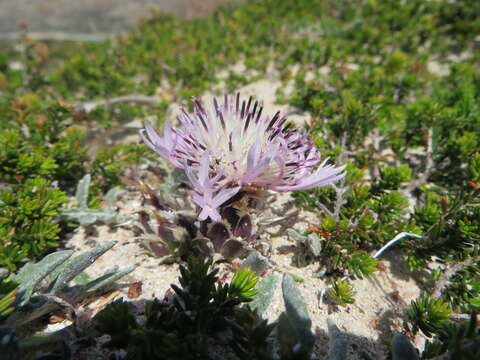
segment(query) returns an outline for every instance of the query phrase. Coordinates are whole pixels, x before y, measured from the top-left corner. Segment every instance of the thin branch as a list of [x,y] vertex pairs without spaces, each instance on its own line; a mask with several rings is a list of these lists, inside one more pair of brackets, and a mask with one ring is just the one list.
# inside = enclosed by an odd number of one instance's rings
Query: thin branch
[[343,163],[345,159],[346,144],[347,142],[347,133],[345,132],[342,134],[340,146],[340,151],[339,158]]
[[301,212],[297,209],[292,211],[284,216],[275,218],[264,219],[266,220],[258,223],[258,226],[263,227],[268,227],[277,225],[282,223],[296,216]]
[[333,217],[333,212],[328,209],[324,204],[317,200],[315,203],[316,207],[317,206],[326,213],[328,214],[328,216],[333,218],[334,216]]
[[[349,187],[344,185],[345,181],[344,177],[340,182],[338,186],[334,184],[330,184],[334,190],[336,194],[335,202],[333,207],[333,211],[330,210],[323,204],[318,200],[314,203],[319,207],[332,218],[337,222],[338,222],[340,215],[340,211],[342,206],[348,202],[344,197],[345,193],[348,191]],[[340,149],[340,153],[338,157],[342,162],[345,160],[345,156],[347,139],[347,133],[343,133],[341,140]]]
[[[380,158],[381,154],[381,141],[382,139],[378,128],[375,128],[372,135],[373,139],[373,146],[377,159]],[[379,161],[373,161],[371,172],[372,179],[376,179],[380,176],[380,172],[379,167],[378,165]]]
[[425,183],[428,179],[433,171],[434,164],[433,159],[433,129],[429,127],[428,134],[428,138],[426,158],[426,163],[424,171],[419,178],[407,185],[408,186],[404,189],[408,192],[410,192],[417,188],[421,185]]
[[371,257],[376,258],[377,258],[386,250],[404,237],[409,236],[417,238],[422,238],[424,237],[413,233],[406,232],[402,232],[398,234]]
[[327,215],[335,220],[335,222],[338,222],[340,215],[340,211],[342,206],[348,202],[344,197],[345,193],[347,192],[348,188],[347,186],[343,186],[344,182],[344,178],[340,182],[340,186],[333,184],[331,185],[335,192],[336,196],[333,212],[318,200],[315,203],[315,205],[321,208]]
[[437,298],[441,297],[442,293],[449,284],[450,282],[450,278],[457,272],[465,268],[474,264],[478,259],[478,257],[472,257],[464,261],[456,263],[449,268],[445,270],[445,271],[440,277],[436,283],[431,297]]
[[344,186],[344,180],[343,178],[340,182],[340,186],[338,188],[335,184],[331,184],[336,193],[336,199],[334,207],[333,216],[333,217],[337,223],[338,222],[340,214],[341,207],[345,204],[347,203],[347,201],[344,197],[344,195],[347,191],[349,187]]
[[102,106],[120,103],[127,103],[127,102],[143,104],[148,105],[154,105],[162,101],[159,98],[135,94],[131,94],[133,95],[129,95],[108,99],[104,99],[93,101],[81,103],[74,103],[75,110],[80,111],[84,111],[88,113],[100,106]]

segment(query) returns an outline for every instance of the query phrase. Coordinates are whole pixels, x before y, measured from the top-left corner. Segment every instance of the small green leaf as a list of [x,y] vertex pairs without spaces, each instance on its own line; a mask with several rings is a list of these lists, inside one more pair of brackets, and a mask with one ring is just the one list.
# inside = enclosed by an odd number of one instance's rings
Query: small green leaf
[[73,251],[69,250],[59,251],[46,256],[42,260],[36,264],[28,264],[23,267],[17,275],[13,277],[13,281],[20,283],[18,292],[20,296],[18,300],[18,306],[22,306],[26,304],[32,295],[35,288],[40,282],[60,265],[73,255]]
[[68,285],[68,283],[89,266],[98,258],[115,245],[115,241],[111,241],[106,244],[98,247],[92,250],[77,256],[76,257],[65,262],[60,267],[56,269],[52,277],[54,280],[53,286],[51,288],[50,293],[55,294],[59,292]]
[[257,294],[257,290],[255,289],[258,279],[254,272],[249,268],[239,268],[235,273],[230,285],[229,292],[243,299],[248,299],[252,297]]
[[347,304],[351,304],[355,302],[354,297],[354,292],[352,286],[348,281],[344,281],[341,279],[335,279],[332,284],[332,288],[328,290],[328,294],[341,306],[346,306]]
[[304,279],[294,274],[290,273],[291,274],[288,274],[293,280],[294,281],[298,283],[304,283],[305,281]]
[[274,294],[277,282],[277,276],[273,275],[269,275],[261,280],[257,286],[257,293],[254,297],[252,302],[248,306],[252,309],[257,311],[259,315],[264,314],[268,307]]

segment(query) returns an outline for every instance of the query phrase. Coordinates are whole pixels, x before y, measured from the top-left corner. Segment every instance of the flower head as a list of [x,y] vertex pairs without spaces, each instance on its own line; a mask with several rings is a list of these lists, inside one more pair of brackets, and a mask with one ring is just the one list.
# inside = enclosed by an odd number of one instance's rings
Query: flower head
[[316,147],[307,135],[285,125],[287,118],[278,112],[272,117],[262,116],[263,108],[258,101],[253,102],[251,97],[245,102],[238,94],[234,97],[225,95],[223,105],[213,99],[212,105],[207,107],[198,99],[194,99],[194,111],[191,115],[184,108],[178,117],[179,127],[173,127],[167,123],[162,138],[148,123],[140,133],[145,143],[174,166],[184,169],[194,189],[193,201],[202,208],[199,217],[202,221],[209,217],[213,220],[218,220],[220,216],[217,209],[243,188],[254,187],[281,192],[296,190],[303,190],[330,184],[344,177],[344,166],[337,167],[327,164],[327,160],[322,161]]

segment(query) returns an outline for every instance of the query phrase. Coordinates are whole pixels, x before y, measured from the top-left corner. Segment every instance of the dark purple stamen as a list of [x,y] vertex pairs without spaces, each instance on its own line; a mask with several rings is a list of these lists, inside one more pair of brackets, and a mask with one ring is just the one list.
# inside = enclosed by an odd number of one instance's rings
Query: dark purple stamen
[[287,118],[285,115],[284,117],[280,119],[280,120],[276,126],[278,127],[276,128],[279,128],[284,124],[287,119]]
[[239,110],[239,93],[237,93],[236,96],[236,107],[235,107],[237,114]]
[[252,96],[250,96],[248,100],[248,102],[246,108],[246,112],[248,113],[251,103],[252,99]]
[[202,104],[197,98],[196,100],[195,98],[194,103],[196,106],[198,110],[199,111],[205,113],[204,108],[203,110]]
[[205,130],[208,131],[208,128],[204,119],[203,118],[203,117],[199,111],[197,114],[197,115],[201,121],[203,126],[204,126]]
[[279,134],[281,129],[277,129],[269,138],[269,141],[271,141]]
[[258,101],[255,101],[255,102],[252,112],[252,119],[255,115],[256,109],[257,109]]
[[258,113],[257,117],[255,121],[255,123],[258,123],[263,110],[263,107],[260,107],[260,109]]
[[174,150],[178,153],[188,156],[189,155],[185,152],[181,150],[178,149]]
[[223,112],[220,111],[219,114],[222,127],[225,131],[226,128],[225,121],[224,122]]
[[187,109],[182,108],[181,110],[186,119],[192,124],[193,124],[193,122],[190,116],[186,110]]
[[270,121],[266,129],[266,131],[269,131],[277,120],[278,120],[280,113],[278,110],[277,112]]
[[252,115],[253,114],[249,113],[246,119],[245,125],[244,127],[244,131],[245,133],[249,125],[250,120],[252,116]]

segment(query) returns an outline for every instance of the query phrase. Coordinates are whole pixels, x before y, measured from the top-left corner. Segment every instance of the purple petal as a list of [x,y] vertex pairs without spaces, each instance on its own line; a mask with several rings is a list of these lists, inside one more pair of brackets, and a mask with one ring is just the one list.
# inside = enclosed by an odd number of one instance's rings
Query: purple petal
[[168,159],[170,154],[169,154],[168,150],[164,147],[159,145],[155,145],[155,144],[151,142],[145,134],[146,130],[142,129],[139,133],[141,137],[143,142],[154,151],[158,153],[158,154],[166,159]]
[[319,186],[323,186],[328,185],[343,178],[347,174],[342,172],[346,166],[337,167],[331,166],[324,168],[319,168],[315,173],[304,179],[299,183],[290,185],[276,186],[271,187],[271,189],[279,192],[299,190],[305,190],[313,188]]
[[247,172],[242,180],[242,183],[248,183],[255,182],[255,179],[261,174],[266,171],[271,162],[278,154],[279,147],[275,145],[270,148],[267,152],[255,166],[254,168]]
[[260,146],[260,141],[258,137],[255,142],[251,147],[248,153],[247,160],[247,170],[252,169],[253,169],[255,165],[258,161],[260,154],[261,147]]
[[201,157],[198,177],[200,182],[204,184],[208,181],[208,176],[210,163],[209,162],[209,157],[210,151],[206,150]]
[[191,183],[194,189],[198,190],[197,191],[201,190],[203,186],[200,183],[195,176],[191,168],[187,167],[186,166],[185,170],[187,177]]
[[221,220],[221,216],[220,215],[216,209],[213,209],[208,206],[205,206],[200,213],[198,217],[201,221],[205,220],[208,218],[212,219],[214,221],[219,221]]
[[240,187],[237,187],[233,188],[229,188],[220,190],[216,196],[214,197],[212,203],[216,206],[214,207],[218,207],[231,198],[236,194],[237,194],[240,189]]

